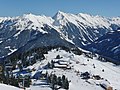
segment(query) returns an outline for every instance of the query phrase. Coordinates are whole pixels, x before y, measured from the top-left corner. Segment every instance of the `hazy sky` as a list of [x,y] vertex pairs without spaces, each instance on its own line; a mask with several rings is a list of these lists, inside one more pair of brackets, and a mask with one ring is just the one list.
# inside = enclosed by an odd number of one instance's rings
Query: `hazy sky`
[[94,15],[100,15],[108,17],[119,16],[120,16],[120,0],[0,0],[0,16],[16,16],[28,13],[39,14],[44,14],[48,16],[53,16],[56,12],[60,10],[61,11],[66,12],[78,14],[76,13],[86,13]]

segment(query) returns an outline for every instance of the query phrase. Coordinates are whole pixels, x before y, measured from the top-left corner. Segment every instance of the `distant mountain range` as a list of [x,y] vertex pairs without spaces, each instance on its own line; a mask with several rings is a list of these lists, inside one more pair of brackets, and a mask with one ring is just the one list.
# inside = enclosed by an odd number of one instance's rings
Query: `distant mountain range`
[[[58,45],[65,46],[70,48],[75,46],[76,47],[82,48],[89,47],[88,50],[97,50],[104,55],[110,56],[113,55],[115,59],[119,57],[118,55],[120,55],[117,48],[119,47],[119,42],[115,39],[118,39],[119,35],[119,32],[117,31],[113,31],[116,30],[119,26],[120,28],[120,17],[112,18],[107,18],[100,16],[94,16],[87,14],[80,13],[78,14],[74,14],[66,13],[59,11],[53,17],[49,17],[42,15],[42,16],[30,14],[24,14],[23,16],[13,17],[0,17],[0,57],[2,58],[13,53],[14,52],[20,49],[22,49],[22,52],[29,50],[36,47],[49,46],[53,46]],[[110,42],[109,42],[108,38],[106,41],[106,37],[110,38]],[[103,51],[102,47],[104,47],[105,49]],[[106,47],[110,47],[109,48],[105,48],[105,46],[106,44]],[[112,43],[112,46],[109,44],[110,43]]]
[[104,57],[108,57],[109,58],[110,56],[111,60],[112,58],[115,63],[119,63],[120,65],[120,30],[115,30],[117,31],[113,31],[109,32],[101,37],[91,44],[89,45],[87,45],[86,49],[87,49],[94,52],[101,54],[99,55],[104,55]]

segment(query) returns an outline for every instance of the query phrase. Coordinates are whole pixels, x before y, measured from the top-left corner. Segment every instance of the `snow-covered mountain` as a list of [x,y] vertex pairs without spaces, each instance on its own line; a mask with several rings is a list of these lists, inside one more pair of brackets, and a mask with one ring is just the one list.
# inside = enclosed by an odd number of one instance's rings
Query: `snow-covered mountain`
[[[5,62],[6,66],[10,64],[15,68],[12,70],[13,76],[20,75],[24,76],[25,75],[30,75],[31,83],[30,87],[25,90],[51,90],[51,84],[44,80],[40,75],[39,79],[34,80],[34,75],[41,72],[42,73],[54,74],[61,77],[63,75],[65,75],[69,81],[69,90],[101,90],[110,88],[114,90],[120,90],[120,76],[119,78],[120,73],[119,71],[120,67],[112,63],[108,62],[104,62],[98,57],[102,56],[108,57],[115,59],[118,63],[120,60],[120,37],[119,39],[120,34],[120,30],[115,31],[120,25],[120,17],[112,18],[107,18],[99,16],[94,16],[87,14],[80,13],[78,14],[74,14],[66,13],[59,11],[53,17],[49,17],[42,15],[24,14],[23,16],[13,17],[0,17],[0,58],[11,55],[11,57],[6,59],[9,62]],[[6,90],[11,89],[19,90],[20,89],[11,86],[7,86],[3,84],[0,84],[1,89],[6,88]],[[78,50],[78,48],[86,48],[91,51],[99,53],[101,55],[91,53],[91,52],[80,49],[83,51]],[[30,72],[23,73],[22,70],[18,70],[22,67],[23,71],[29,69]],[[77,48],[76,52],[81,53],[77,56],[73,48]],[[65,90],[61,86],[59,90]],[[21,60],[21,66],[19,69],[20,63]],[[42,54],[44,58],[41,59]],[[61,46],[64,48],[58,48]]]
[[23,47],[26,50],[37,47],[46,46],[62,45],[64,46],[71,47],[75,46],[82,47],[92,42],[103,35],[104,34],[117,28],[120,26],[120,19],[119,17],[115,18],[107,18],[99,16],[94,16],[86,14],[81,13],[74,15],[76,14],[65,13],[60,11],[58,12],[57,12],[55,16],[51,17],[49,17],[42,15],[41,16],[37,15],[30,14],[26,14],[22,16],[14,17],[0,17],[0,57],[3,57],[9,55],[14,52]]
[[76,45],[80,47],[82,47],[87,44],[92,42],[107,32],[112,31],[110,30],[116,29],[116,27],[120,26],[120,18],[115,19],[117,18],[112,19],[103,17],[96,15],[98,16],[94,16],[86,14],[80,13],[75,15],[75,14],[66,13],[62,12],[59,11],[53,18],[55,21],[54,20],[54,25],[59,27],[60,31],[62,34],[62,36],[74,43]]
[[113,61],[116,63],[120,64],[120,30],[115,30],[117,31],[113,31],[106,34],[101,37],[93,43],[87,46],[87,49],[92,50],[90,51],[96,52],[106,57],[109,57],[114,60],[110,60]]
[[[47,46],[62,45],[66,45],[70,42],[67,42],[63,39],[61,38],[59,34],[53,27],[51,23],[52,23],[52,18],[44,16],[37,16],[30,14],[28,15],[23,15],[22,17],[8,18],[4,20],[0,23],[0,50],[1,56],[8,55],[9,55],[20,48],[25,47],[27,48],[27,50],[30,49],[37,47]],[[26,50],[25,48],[23,49]]]

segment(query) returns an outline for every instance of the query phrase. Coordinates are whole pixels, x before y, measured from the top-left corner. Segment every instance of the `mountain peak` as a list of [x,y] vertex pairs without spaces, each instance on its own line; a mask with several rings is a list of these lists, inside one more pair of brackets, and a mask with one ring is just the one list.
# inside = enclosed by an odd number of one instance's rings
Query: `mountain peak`
[[60,18],[62,19],[64,17],[65,13],[61,11],[58,11],[53,17],[53,19],[59,19],[57,18],[61,19]]
[[52,17],[54,20],[54,25],[58,26],[61,25],[65,25],[66,21],[66,18],[65,18],[67,14],[61,11],[59,11]]
[[27,13],[29,14],[23,14],[23,18],[31,18],[36,17],[38,16],[31,13]]
[[57,14],[64,14],[64,12],[60,11],[58,11]]
[[92,16],[92,15],[85,13],[79,13],[76,15],[81,16]]

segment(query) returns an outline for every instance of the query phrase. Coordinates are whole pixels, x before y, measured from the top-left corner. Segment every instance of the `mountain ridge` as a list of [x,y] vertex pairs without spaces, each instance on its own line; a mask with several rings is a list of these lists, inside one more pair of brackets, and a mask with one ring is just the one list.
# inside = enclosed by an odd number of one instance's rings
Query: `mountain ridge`
[[120,42],[119,44],[120,40],[119,38],[120,36],[120,30],[114,30],[116,31],[109,32],[104,35],[98,39],[93,43],[89,45],[88,44],[86,48],[93,52],[97,53],[104,56],[104,57],[108,57],[114,60],[112,60],[112,61],[118,64],[120,64],[120,58],[119,60],[120,56],[119,58],[120,54]]
[[[30,42],[34,42],[33,41],[37,44],[32,45],[30,44],[28,48],[33,48],[37,46],[46,45],[56,45],[55,42],[58,43],[59,41],[63,44],[64,41],[64,45],[68,43],[70,43],[74,45],[75,47],[79,47],[82,48],[88,44],[92,43],[93,42],[100,37],[106,33],[114,30],[120,26],[120,19],[119,17],[110,19],[104,18],[106,17],[87,15],[89,14],[75,14],[65,13],[60,11],[58,12],[57,12],[55,16],[51,17],[48,17],[44,15],[38,16],[40,15],[28,14],[24,14],[23,16],[11,17],[0,17],[0,53],[1,53],[0,57],[12,54],[12,53]],[[49,40],[49,44],[48,42]],[[38,43],[39,41],[39,45]]]

